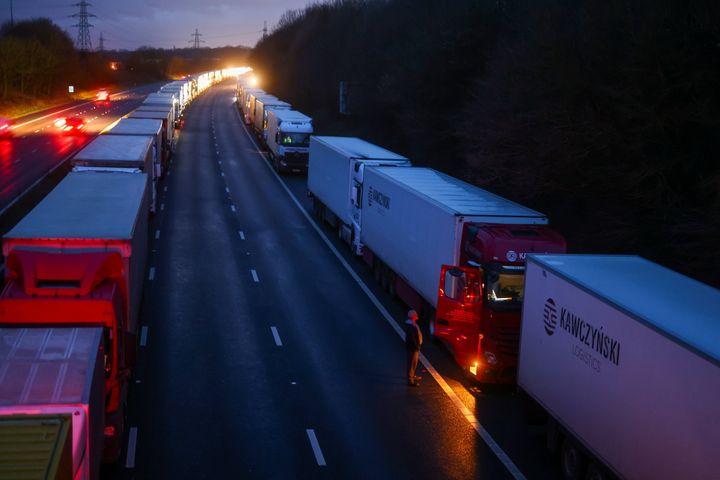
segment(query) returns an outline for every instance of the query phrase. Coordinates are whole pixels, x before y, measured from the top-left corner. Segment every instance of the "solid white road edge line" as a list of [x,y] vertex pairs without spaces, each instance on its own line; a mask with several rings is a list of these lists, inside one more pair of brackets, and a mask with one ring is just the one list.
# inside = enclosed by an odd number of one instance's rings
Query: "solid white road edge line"
[[149,273],[148,279],[151,281],[153,281],[155,277],[155,267],[151,267]]
[[280,338],[279,333],[276,327],[275,326],[271,326],[271,330],[273,335],[276,346],[282,346],[282,342]]
[[127,453],[125,466],[129,469],[135,467],[135,458],[137,442],[138,427],[131,427],[129,432]]
[[259,279],[257,273],[255,269],[251,269],[251,272],[253,279],[255,283],[259,283]]
[[156,240],[160,238],[160,231],[161,230],[157,229],[156,228],[155,237]]
[[325,458],[320,447],[315,433],[313,429],[306,429],[306,432],[313,450],[316,461],[319,466],[326,466]]
[[243,231],[239,231],[239,235],[241,240],[245,240],[245,236]]
[[140,346],[144,346],[143,347],[147,345],[147,340],[148,328],[147,326],[143,326],[141,330],[141,333]]
[[[454,404],[459,408],[461,413],[476,431],[501,462],[516,480],[525,480],[526,478],[510,458],[457,395],[422,353],[420,358],[424,366]],[[275,177],[298,209],[332,252],[380,312],[388,323],[403,340],[405,336],[404,333],[389,313],[377,298],[342,256],[320,228],[312,219],[269,163],[265,161],[265,165]],[[265,154],[260,150],[252,137],[242,125],[242,129],[255,147],[257,153],[265,159]]]

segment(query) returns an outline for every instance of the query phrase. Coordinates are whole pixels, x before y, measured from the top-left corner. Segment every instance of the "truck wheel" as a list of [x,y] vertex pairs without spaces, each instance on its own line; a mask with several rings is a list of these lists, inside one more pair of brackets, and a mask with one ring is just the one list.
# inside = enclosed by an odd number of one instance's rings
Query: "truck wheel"
[[393,300],[396,296],[396,276],[393,272],[388,269],[388,283],[387,292]]
[[606,480],[607,476],[603,468],[598,465],[596,461],[591,461],[588,466],[587,471],[585,476],[585,480]]
[[389,281],[390,274],[389,269],[384,263],[381,268],[381,286],[384,291],[388,291]]
[[560,439],[560,430],[557,421],[552,418],[553,417],[548,417],[545,430],[546,434],[546,449],[548,453],[553,459],[557,458],[558,453],[559,449]]
[[567,436],[563,441],[560,453],[561,468],[563,476],[566,480],[582,480],[585,467],[585,459],[583,454],[575,442],[570,436]]
[[376,257],[374,258],[373,259],[373,277],[377,285],[378,283],[379,285],[381,278],[382,264],[380,260]]

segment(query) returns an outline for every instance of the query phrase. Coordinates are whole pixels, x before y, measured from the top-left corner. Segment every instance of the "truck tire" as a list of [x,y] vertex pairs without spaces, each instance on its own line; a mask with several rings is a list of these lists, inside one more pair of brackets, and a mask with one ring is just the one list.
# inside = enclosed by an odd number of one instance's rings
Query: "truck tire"
[[548,415],[545,431],[546,443],[546,449],[551,458],[556,459],[559,453],[560,437],[561,437],[560,432],[559,426],[556,420]]
[[396,297],[396,289],[397,283],[396,275],[392,270],[388,269],[388,284],[387,291],[390,297],[393,299]]
[[606,474],[604,469],[595,461],[591,461],[587,467],[587,471],[585,476],[585,480],[606,480],[609,478]]
[[380,277],[381,285],[382,289],[387,292],[389,287],[390,275],[390,271],[387,265],[383,264],[381,268],[381,279]]
[[317,197],[313,197],[313,211],[314,215],[321,225],[324,223],[323,220],[323,207],[324,207],[322,203]]
[[560,464],[563,477],[567,480],[579,480],[583,478],[585,469],[586,460],[583,453],[574,440],[569,435],[564,438],[560,452]]
[[373,277],[377,285],[381,283],[382,269],[382,262],[377,257],[373,257],[373,268],[372,266],[373,273]]

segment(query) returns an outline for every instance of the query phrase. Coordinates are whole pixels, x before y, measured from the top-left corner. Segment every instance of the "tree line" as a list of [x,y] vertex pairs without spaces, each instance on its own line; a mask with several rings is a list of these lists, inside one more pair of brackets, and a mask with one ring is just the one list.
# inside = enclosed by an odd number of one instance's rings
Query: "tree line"
[[[143,47],[130,51],[80,52],[75,49],[72,39],[59,27],[46,18],[3,24],[0,30],[0,103],[22,103],[42,99],[54,99],[67,94],[68,85],[72,85],[79,89],[92,89],[114,85],[131,85],[177,78],[201,71],[223,68],[229,65],[242,66],[249,49],[241,47],[204,48],[199,50],[185,49],[173,50]],[[110,61],[118,62],[119,67],[116,71],[110,68]]]
[[[558,0],[455,0],[447,3],[430,0],[335,0],[286,13],[270,35],[258,43],[251,57],[266,89],[314,116],[318,133],[359,135],[411,157],[417,165],[434,167],[549,214],[552,224],[567,237],[572,252],[636,253],[715,285],[719,285],[720,187],[720,4],[703,0],[652,0],[593,2]],[[339,82],[349,85],[349,117],[338,113]]]

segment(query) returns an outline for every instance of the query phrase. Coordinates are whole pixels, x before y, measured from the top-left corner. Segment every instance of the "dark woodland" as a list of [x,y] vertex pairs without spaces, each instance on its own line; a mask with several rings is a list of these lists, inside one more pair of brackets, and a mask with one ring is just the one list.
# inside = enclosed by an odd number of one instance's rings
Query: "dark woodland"
[[[446,3],[429,0],[390,0],[386,1],[336,1],[287,12],[270,35],[259,43],[250,57],[264,88],[314,117],[318,134],[357,135],[409,156],[418,165],[436,168],[546,213],[566,238],[571,252],[638,254],[706,282],[720,287],[720,6],[717,2],[658,0],[587,2],[555,0],[454,0]],[[338,93],[341,80],[349,84],[348,115],[338,114]]]

